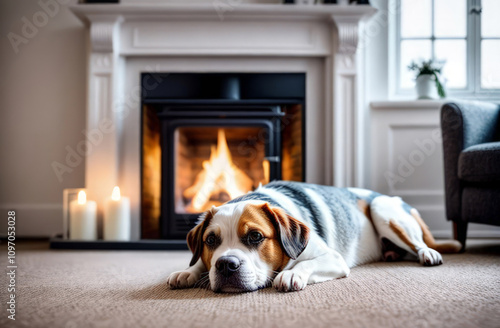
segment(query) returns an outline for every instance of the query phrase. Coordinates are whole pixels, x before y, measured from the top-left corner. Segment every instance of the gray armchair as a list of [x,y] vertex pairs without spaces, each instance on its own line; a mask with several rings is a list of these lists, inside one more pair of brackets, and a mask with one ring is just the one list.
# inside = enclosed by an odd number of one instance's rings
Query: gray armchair
[[461,242],[464,250],[468,223],[473,222],[500,226],[500,106],[495,104],[476,102],[451,102],[443,105],[441,109],[441,123],[443,142],[445,181],[446,209],[447,219],[453,221],[455,239]]

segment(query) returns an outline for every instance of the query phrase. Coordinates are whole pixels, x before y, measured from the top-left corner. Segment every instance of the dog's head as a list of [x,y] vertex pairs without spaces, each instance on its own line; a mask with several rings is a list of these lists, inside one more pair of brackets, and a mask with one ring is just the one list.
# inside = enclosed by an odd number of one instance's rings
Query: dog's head
[[309,229],[302,223],[289,215],[281,208],[272,207],[268,204],[236,203],[226,204],[207,212],[202,215],[202,221],[188,233],[187,240],[189,247],[193,254],[190,266],[201,260],[208,271],[211,289],[217,292],[239,292],[252,291],[269,286],[277,272],[281,271],[291,259],[296,259],[306,247],[309,237]]

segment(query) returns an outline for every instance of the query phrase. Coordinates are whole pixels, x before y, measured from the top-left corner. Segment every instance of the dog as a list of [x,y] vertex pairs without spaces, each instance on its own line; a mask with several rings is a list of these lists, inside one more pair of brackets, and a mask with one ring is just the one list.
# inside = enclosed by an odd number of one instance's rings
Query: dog
[[276,181],[201,214],[199,222],[187,235],[187,243],[193,255],[188,269],[170,274],[167,283],[172,289],[194,287],[203,276],[214,292],[248,292],[271,286],[282,292],[301,291],[308,285],[349,276],[350,268],[366,263],[383,260],[390,261],[402,259],[406,256],[412,256],[425,266],[435,266],[443,263],[441,253],[455,253],[461,251],[461,244],[456,241],[436,242],[416,209],[403,202],[401,198],[387,196],[369,190],[354,188],[341,188],[289,181]]

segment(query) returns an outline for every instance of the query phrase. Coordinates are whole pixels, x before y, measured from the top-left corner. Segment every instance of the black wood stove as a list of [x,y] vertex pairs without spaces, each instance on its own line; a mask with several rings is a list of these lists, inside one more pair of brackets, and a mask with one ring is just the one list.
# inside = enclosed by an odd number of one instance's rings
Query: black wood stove
[[186,234],[195,224],[200,213],[276,179],[304,181],[305,130],[305,73],[143,73],[142,77],[141,190],[141,238],[146,239],[185,239]]

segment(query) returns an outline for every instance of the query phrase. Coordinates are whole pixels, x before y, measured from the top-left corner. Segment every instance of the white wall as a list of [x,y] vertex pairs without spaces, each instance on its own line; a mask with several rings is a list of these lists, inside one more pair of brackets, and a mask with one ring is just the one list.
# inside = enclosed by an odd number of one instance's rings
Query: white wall
[[[57,14],[54,6],[54,17],[38,13],[43,11],[36,0],[0,0],[0,29],[1,33],[0,60],[0,155],[0,210],[1,222],[6,223],[7,210],[14,209],[17,213],[17,231],[19,236],[48,236],[62,231],[62,189],[70,187],[84,187],[84,161],[71,172],[64,175],[63,181],[59,182],[50,165],[55,161],[64,162],[66,154],[65,146],[75,147],[82,136],[81,132],[85,127],[86,63],[85,32],[83,24],[65,7],[61,6]],[[40,20],[38,31],[26,37],[26,44],[20,44],[17,54],[7,37],[11,32],[23,37],[24,18],[33,23],[33,15]],[[7,227],[2,223],[0,233],[5,233]],[[44,25],[43,17],[49,17]]]

